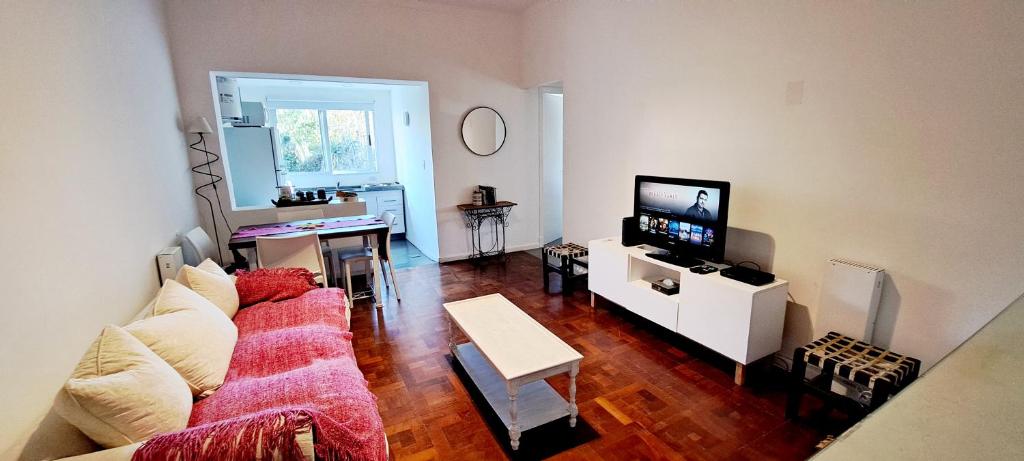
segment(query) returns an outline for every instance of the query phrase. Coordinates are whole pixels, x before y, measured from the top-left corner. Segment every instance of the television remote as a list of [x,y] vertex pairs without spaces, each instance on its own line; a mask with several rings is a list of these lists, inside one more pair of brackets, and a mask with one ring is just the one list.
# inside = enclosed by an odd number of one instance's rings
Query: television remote
[[715,272],[718,270],[716,267],[709,265],[700,265],[702,266],[697,266],[690,268],[690,272],[701,274],[706,274]]

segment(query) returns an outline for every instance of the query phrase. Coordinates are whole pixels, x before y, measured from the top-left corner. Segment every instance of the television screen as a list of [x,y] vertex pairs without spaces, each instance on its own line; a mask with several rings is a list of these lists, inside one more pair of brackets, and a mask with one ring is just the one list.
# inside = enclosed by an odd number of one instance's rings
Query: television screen
[[669,184],[645,181],[640,184],[640,210],[650,213],[673,215],[691,222],[714,222],[718,220],[721,189],[704,187]]
[[725,232],[727,228],[728,204],[730,186],[729,182],[646,176],[636,176],[634,212],[640,222],[640,231],[644,242],[676,252],[714,261],[721,261],[724,257]]

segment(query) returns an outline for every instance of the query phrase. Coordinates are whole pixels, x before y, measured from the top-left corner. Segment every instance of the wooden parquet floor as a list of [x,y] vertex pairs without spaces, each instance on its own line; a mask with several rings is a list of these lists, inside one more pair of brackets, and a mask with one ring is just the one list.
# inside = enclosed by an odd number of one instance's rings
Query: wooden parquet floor
[[[593,310],[585,287],[570,296],[543,292],[540,260],[524,253],[514,253],[504,265],[498,264],[477,268],[465,262],[409,268],[397,273],[403,299],[400,305],[391,296],[383,309],[373,309],[367,301],[357,302],[352,318],[353,341],[359,364],[379,405],[394,460],[499,460],[507,457],[447,360],[447,323],[441,303],[500,292],[585,356],[577,382],[580,415],[601,435],[597,439],[552,457],[559,460],[712,459],[806,459],[826,433],[820,422],[787,422],[784,417],[785,393],[781,374],[769,370],[751,370],[746,387],[732,384],[733,363],[601,299]],[[557,377],[547,380],[561,395],[568,395],[568,378]],[[807,397],[805,407],[821,404]],[[552,278],[552,289],[560,287]]]

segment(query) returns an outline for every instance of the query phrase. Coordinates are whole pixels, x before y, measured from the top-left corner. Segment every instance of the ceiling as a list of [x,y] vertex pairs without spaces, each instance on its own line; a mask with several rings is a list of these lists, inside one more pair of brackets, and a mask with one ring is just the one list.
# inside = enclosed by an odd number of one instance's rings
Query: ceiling
[[497,10],[508,12],[521,12],[533,5],[539,3],[544,0],[418,0],[423,2],[445,4],[481,9]]

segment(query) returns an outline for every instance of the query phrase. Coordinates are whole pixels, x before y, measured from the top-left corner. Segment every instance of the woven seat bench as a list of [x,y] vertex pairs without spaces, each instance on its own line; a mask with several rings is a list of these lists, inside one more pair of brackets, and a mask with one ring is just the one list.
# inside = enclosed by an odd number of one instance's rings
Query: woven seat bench
[[588,248],[574,243],[567,243],[545,247],[542,252],[544,287],[545,293],[550,289],[549,274],[553,272],[561,275],[562,294],[570,294],[575,283],[586,278],[588,270]]
[[[826,399],[827,405],[838,403],[859,419],[877,408],[891,397],[914,381],[919,376],[921,364],[920,360],[892,352],[835,332],[830,332],[826,336],[795,350],[791,372],[786,417],[792,419],[798,416],[802,396],[806,392],[813,392]],[[859,389],[852,398],[847,394],[838,394],[832,390],[834,379]],[[807,365],[819,368],[821,372],[818,376],[809,380],[805,378]]]

